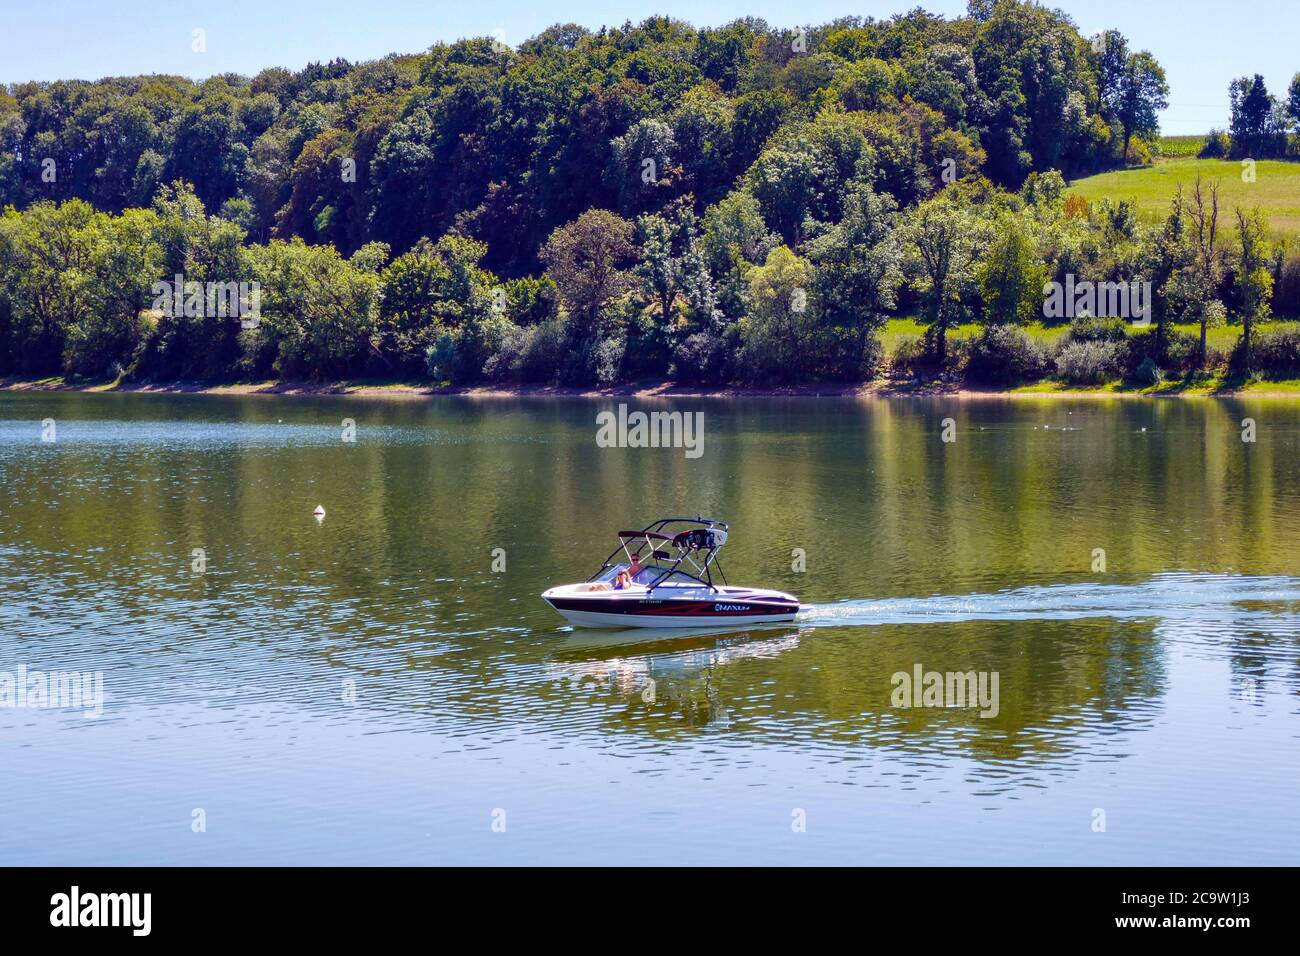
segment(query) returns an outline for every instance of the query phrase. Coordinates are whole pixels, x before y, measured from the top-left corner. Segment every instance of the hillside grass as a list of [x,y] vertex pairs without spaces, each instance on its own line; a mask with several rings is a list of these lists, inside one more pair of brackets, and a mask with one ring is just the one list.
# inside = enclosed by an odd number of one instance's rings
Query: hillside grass
[[[888,321],[880,336],[886,355],[892,355],[904,340],[912,337],[919,338],[924,335],[926,328],[916,317],[899,317]],[[1069,320],[1034,321],[1024,327],[1030,338],[1046,346],[1053,345],[1069,333]],[[1207,342],[1210,348],[1229,353],[1235,346],[1242,332],[1240,321],[1233,320],[1207,329]],[[982,327],[975,323],[966,323],[949,330],[949,339],[968,338],[979,334]],[[1166,327],[1199,339],[1199,323],[1173,322]],[[1256,333],[1293,320],[1284,317],[1274,321],[1255,324]],[[1127,328],[1130,335],[1143,331],[1130,323]],[[1149,328],[1154,328],[1154,320]]]
[[1177,186],[1182,183],[1186,194],[1199,174],[1204,181],[1217,180],[1219,184],[1221,227],[1231,227],[1233,206],[1249,209],[1258,205],[1276,236],[1300,236],[1300,161],[1261,160],[1256,163],[1256,182],[1250,183],[1242,181],[1241,161],[1186,158],[1161,160],[1152,166],[1114,171],[1077,180],[1070,184],[1070,191],[1092,202],[1107,198],[1116,202],[1125,198],[1134,202],[1141,216],[1150,221],[1158,221],[1167,214]]

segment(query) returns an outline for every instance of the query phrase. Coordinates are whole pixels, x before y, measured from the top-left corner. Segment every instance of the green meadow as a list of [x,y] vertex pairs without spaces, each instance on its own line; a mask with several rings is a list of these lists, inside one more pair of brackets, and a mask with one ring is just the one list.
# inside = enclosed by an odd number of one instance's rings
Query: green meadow
[[[905,340],[923,336],[927,327],[915,317],[902,317],[889,320],[880,335],[886,356],[892,356]],[[1030,338],[1044,345],[1053,345],[1069,333],[1069,320],[1033,321],[1024,327]],[[1241,334],[1242,328],[1239,321],[1231,321],[1207,329],[1207,339],[1209,347],[1226,353],[1231,351]],[[983,327],[972,321],[949,329],[949,339],[954,340],[972,337],[979,334]],[[1167,328],[1199,338],[1198,323],[1170,322]],[[1255,327],[1260,332],[1290,320],[1282,319],[1281,321],[1257,323]],[[1130,325],[1130,335],[1140,330]]]
[[1153,220],[1166,215],[1178,184],[1189,190],[1199,174],[1204,181],[1218,181],[1222,226],[1231,226],[1233,207],[1251,208],[1257,206],[1267,215],[1270,225],[1278,236],[1300,236],[1300,161],[1260,160],[1255,163],[1255,182],[1243,180],[1243,164],[1236,160],[1174,158],[1161,161],[1150,167],[1111,171],[1071,182],[1070,191],[1092,202],[1107,198],[1116,201],[1127,199],[1135,202],[1141,214]]

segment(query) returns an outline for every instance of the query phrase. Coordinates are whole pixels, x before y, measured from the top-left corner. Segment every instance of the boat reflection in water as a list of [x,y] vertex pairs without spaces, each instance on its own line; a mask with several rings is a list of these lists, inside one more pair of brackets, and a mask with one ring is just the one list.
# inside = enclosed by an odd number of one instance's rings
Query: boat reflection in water
[[553,681],[589,693],[639,699],[642,704],[680,712],[691,726],[706,725],[721,728],[730,724],[731,710],[721,689],[721,674],[725,668],[747,660],[770,660],[798,648],[805,631],[785,625],[761,625],[740,630],[721,628],[705,630],[698,628],[657,629],[653,631],[580,629],[565,635],[558,644],[547,674]]

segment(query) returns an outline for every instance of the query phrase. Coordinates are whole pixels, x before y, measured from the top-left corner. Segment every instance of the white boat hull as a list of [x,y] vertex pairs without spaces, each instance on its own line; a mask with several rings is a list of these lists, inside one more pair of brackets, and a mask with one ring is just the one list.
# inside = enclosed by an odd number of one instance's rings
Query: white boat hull
[[618,591],[588,584],[558,586],[543,593],[542,598],[574,626],[601,628],[637,627],[668,628],[699,627],[703,628],[740,627],[793,621],[801,608],[797,599],[783,592],[738,587],[706,588],[665,586],[648,591],[643,586]]
[[680,615],[655,616],[642,614],[632,618],[628,615],[556,609],[573,626],[599,628],[640,627],[681,629],[687,627],[715,628],[792,622],[798,611],[778,615],[766,614],[749,616],[711,617],[685,621]]

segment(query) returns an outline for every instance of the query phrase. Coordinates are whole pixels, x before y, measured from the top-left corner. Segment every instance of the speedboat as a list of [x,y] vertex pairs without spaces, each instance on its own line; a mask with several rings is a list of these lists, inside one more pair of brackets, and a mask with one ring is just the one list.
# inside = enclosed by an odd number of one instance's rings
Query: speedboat
[[[797,598],[779,591],[728,585],[716,556],[727,540],[728,528],[724,522],[698,517],[694,518],[661,518],[639,531],[619,531],[619,545],[592,577],[585,582],[552,587],[540,596],[573,625],[587,627],[661,627],[668,628],[738,626],[791,622],[801,608]],[[716,570],[723,584],[712,581]]]

